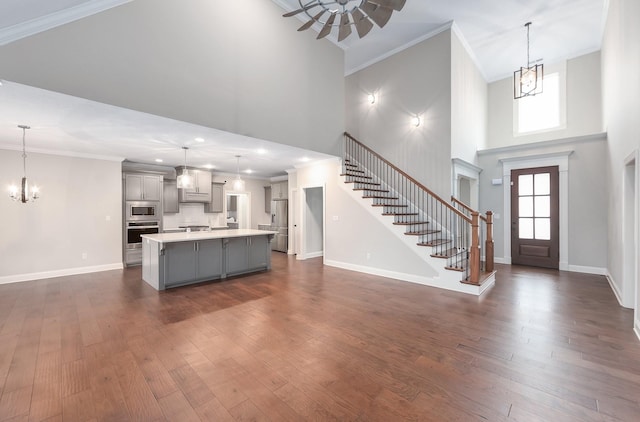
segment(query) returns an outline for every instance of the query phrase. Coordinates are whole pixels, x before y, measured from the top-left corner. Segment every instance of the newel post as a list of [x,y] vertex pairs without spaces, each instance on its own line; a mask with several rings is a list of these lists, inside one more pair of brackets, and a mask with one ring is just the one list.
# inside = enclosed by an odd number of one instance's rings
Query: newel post
[[486,271],[491,273],[494,269],[494,251],[493,228],[493,215],[492,211],[486,211],[486,234],[485,249]]
[[469,282],[473,284],[479,284],[480,276],[480,256],[479,233],[479,213],[476,211],[472,211],[471,214],[472,224],[471,222],[472,232],[472,238],[470,256],[470,269]]

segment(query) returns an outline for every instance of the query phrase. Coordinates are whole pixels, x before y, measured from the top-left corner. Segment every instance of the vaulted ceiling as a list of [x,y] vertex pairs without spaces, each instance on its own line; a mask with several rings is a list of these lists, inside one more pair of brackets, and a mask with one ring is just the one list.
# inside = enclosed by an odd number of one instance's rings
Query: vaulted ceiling
[[[365,37],[360,40],[355,32],[339,43],[335,31],[327,38],[345,51],[345,74],[349,74],[433,35],[454,24],[454,30],[459,34],[486,80],[490,82],[510,76],[515,69],[526,64],[526,33],[523,24],[531,20],[531,59],[551,63],[599,50],[601,42],[606,0],[455,0],[407,0],[403,10],[394,13],[385,28],[376,27]],[[194,144],[194,158],[199,155],[198,164],[211,164],[224,171],[235,170],[235,161],[229,158],[238,153],[249,155],[254,162],[246,164],[260,176],[273,176],[305,159],[322,159],[326,156],[268,142],[174,121],[169,131],[167,119],[47,92],[5,81],[3,89],[4,100],[0,107],[1,120],[9,121],[21,115],[20,104],[28,104],[31,115],[60,130],[54,134],[61,141],[57,149],[64,151],[86,152],[90,146],[93,155],[120,156],[141,161],[149,160],[149,154],[140,149],[149,148],[169,164],[175,164],[176,141],[162,138],[182,139]],[[3,0],[0,4],[0,45],[6,44],[135,0]],[[119,122],[119,128],[127,128],[127,133],[109,132],[114,125],[104,125],[80,136],[72,135],[75,127],[86,128],[88,122],[100,126],[100,121],[115,120]],[[300,8],[311,0],[271,0],[282,7],[282,13]],[[0,124],[0,134],[3,140],[15,138],[17,147],[20,134],[16,127]],[[211,143],[211,150],[196,145],[195,137],[217,140]],[[300,19],[300,26],[310,18],[304,12],[288,19]],[[224,144],[234,144],[234,150],[220,154]],[[258,149],[271,151],[275,155],[265,156],[255,153]],[[110,139],[109,148],[101,148],[105,139]],[[169,132],[153,132],[152,128],[163,128]],[[316,25],[309,31],[318,31],[320,27]],[[131,139],[143,140],[132,145]],[[291,37],[301,36],[292,30]],[[226,160],[216,162],[225,154]]]

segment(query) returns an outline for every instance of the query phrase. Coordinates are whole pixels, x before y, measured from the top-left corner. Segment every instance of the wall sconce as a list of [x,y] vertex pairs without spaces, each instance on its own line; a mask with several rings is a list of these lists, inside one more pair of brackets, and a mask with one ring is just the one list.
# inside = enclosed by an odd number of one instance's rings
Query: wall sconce
[[376,100],[376,97],[374,93],[370,93],[369,95],[368,93],[367,99],[368,103],[372,105],[375,104]]
[[411,118],[411,125],[415,127],[419,127],[421,124],[421,120],[420,116],[416,115]]

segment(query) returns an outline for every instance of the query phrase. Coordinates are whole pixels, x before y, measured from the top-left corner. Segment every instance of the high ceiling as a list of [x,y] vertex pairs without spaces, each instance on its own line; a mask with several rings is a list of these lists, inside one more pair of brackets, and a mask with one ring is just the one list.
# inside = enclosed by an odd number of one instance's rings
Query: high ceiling
[[[326,155],[150,115],[51,92],[5,81],[0,90],[0,148],[16,149],[20,147],[20,129],[5,122],[38,123],[27,135],[27,143],[30,150],[51,151],[106,157],[121,157],[140,162],[151,162],[156,158],[164,160],[164,164],[179,165],[184,160],[179,145],[190,145],[189,163],[198,166],[210,164],[219,171],[236,172],[236,154],[242,155],[241,168],[253,170],[256,177],[271,177],[284,174],[284,170],[309,160],[325,159]],[[388,24],[382,29],[376,27],[362,40],[355,33],[338,44],[336,30],[327,38],[345,51],[345,74],[351,73],[451,26],[452,22],[488,83],[510,76],[514,70],[526,63],[526,32],[523,24],[531,20],[531,59],[551,63],[599,50],[601,42],[606,0],[428,0],[408,0],[400,12],[394,12]],[[97,13],[133,0],[3,0],[0,4],[0,45]],[[300,8],[300,3],[307,4],[310,0],[272,0],[283,8],[283,13]],[[309,20],[303,13],[291,19]],[[291,36],[299,35],[293,30]]]

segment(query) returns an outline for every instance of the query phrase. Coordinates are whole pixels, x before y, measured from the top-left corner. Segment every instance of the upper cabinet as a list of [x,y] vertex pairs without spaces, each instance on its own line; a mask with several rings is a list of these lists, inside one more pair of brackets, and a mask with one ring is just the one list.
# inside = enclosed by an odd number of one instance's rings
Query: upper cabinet
[[274,183],[271,186],[271,198],[272,200],[281,199],[287,199],[288,197],[288,183],[289,182],[285,181],[284,182]]
[[271,211],[272,190],[271,186],[264,186],[265,202],[264,201],[265,207],[265,213],[271,214]]
[[125,200],[130,201],[161,201],[162,176],[155,175],[135,174],[125,174]]
[[213,182],[211,185],[211,200],[209,203],[205,203],[204,208],[204,213],[222,213],[224,204],[224,183]]
[[194,177],[194,189],[179,189],[179,202],[194,202],[207,203],[211,202],[212,175],[209,171],[201,170],[196,170],[190,169],[189,171]]
[[179,213],[178,193],[176,181],[174,180],[164,180],[163,187],[163,211],[165,214],[172,213]]

